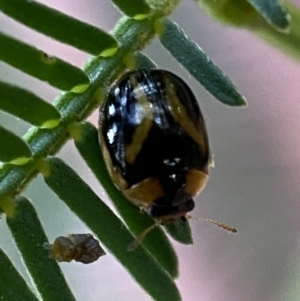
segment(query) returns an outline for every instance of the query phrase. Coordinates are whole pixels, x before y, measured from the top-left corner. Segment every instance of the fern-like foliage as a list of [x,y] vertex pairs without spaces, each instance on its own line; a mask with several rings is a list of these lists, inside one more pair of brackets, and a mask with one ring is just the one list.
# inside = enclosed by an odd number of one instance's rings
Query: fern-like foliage
[[[128,252],[127,248],[135,236],[154,223],[152,219],[139,213],[139,209],[130,204],[111,182],[106,170],[98,143],[97,130],[94,126],[84,121],[103,100],[108,86],[126,70],[141,67],[154,68],[155,64],[140,51],[157,35],[162,44],[191,75],[222,103],[231,106],[243,106],[247,102],[231,82],[197,45],[188,38],[182,30],[167,18],[181,1],[175,0],[132,1],[128,0],[114,1],[124,15],[116,25],[113,31],[109,33],[32,0],[0,0],[0,9],[4,14],[41,33],[93,55],[83,70],[57,57],[52,56],[26,43],[1,32],[0,27],[0,60],[63,91],[51,105],[30,91],[6,82],[0,82],[0,109],[29,123],[33,126],[22,139],[4,125],[0,123],[0,159],[2,163],[0,171],[0,214],[5,215],[8,226],[37,289],[37,293],[32,291],[0,247],[0,299],[5,301],[24,300],[75,300],[57,264],[43,246],[48,240],[34,207],[26,196],[26,186],[37,174],[41,174],[49,188],[84,222],[99,239],[106,249],[116,257],[145,291],[155,300],[181,300],[180,293],[174,281],[178,274],[178,264],[176,254],[165,232],[160,228],[154,229],[134,252]],[[279,0],[261,1],[225,1],[220,7],[213,1],[198,1],[213,15],[222,21],[240,26],[262,19],[267,20],[261,27],[264,32],[270,31],[268,23],[280,31],[287,32],[290,28],[289,15]],[[122,220],[103,202],[73,169],[55,155],[69,139],[73,139],[80,154],[108,193]],[[168,234],[181,243],[192,244],[192,238],[189,226],[179,223],[167,228]],[[244,7],[249,8],[250,13],[243,17]],[[299,19],[299,13],[293,8],[294,15]],[[295,32],[294,41],[300,36]]]

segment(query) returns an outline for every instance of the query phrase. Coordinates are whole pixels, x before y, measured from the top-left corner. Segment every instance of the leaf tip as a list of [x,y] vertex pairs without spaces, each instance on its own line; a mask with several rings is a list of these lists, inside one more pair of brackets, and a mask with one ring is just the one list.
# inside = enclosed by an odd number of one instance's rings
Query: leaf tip
[[248,103],[245,97],[241,95],[241,96],[239,100],[236,104],[235,106],[246,107],[248,106]]
[[276,27],[277,31],[287,34],[289,34],[292,28],[292,19],[290,14],[287,14],[285,17],[285,22],[284,22],[285,24],[280,27]]

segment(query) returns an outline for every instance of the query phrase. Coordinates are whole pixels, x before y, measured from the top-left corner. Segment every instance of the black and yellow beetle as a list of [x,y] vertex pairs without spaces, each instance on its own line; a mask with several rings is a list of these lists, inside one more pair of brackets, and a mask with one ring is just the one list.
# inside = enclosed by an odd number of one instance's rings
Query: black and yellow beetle
[[198,195],[205,186],[208,179],[210,155],[209,143],[205,123],[196,99],[191,90],[184,81],[169,71],[154,69],[139,69],[127,73],[111,88],[100,111],[100,142],[105,161],[110,175],[114,183],[132,203],[144,209],[151,217],[164,221],[175,220],[180,218],[184,220],[186,213],[192,210],[195,206],[193,198]]
[[[133,250],[152,228],[162,223],[179,219],[184,221],[190,217],[187,213],[193,209],[195,205],[193,198],[202,191],[208,180],[210,157],[210,150],[206,126],[197,101],[191,90],[184,81],[169,71],[154,69],[140,69],[125,73],[110,90],[100,110],[99,127],[99,135],[102,152],[109,173],[115,185],[125,196],[129,201],[146,211],[152,218],[156,219],[156,223],[144,230],[130,246],[128,250]],[[236,233],[237,229],[214,220],[200,217],[196,219],[209,222],[230,232]]]

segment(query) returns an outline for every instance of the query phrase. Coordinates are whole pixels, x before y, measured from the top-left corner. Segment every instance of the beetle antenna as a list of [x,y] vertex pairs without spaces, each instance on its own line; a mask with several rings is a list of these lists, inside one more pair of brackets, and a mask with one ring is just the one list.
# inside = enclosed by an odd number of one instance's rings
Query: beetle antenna
[[208,222],[217,226],[218,227],[223,229],[229,232],[233,233],[237,233],[238,231],[237,229],[224,223],[222,223],[218,221],[212,219],[201,217],[194,217],[189,215],[185,215],[186,218],[189,219],[196,219],[196,220]]
[[148,233],[153,229],[161,224],[161,221],[157,220],[156,222],[147,228],[140,234],[139,234],[133,242],[129,244],[128,249],[128,251],[132,251],[138,247],[138,246],[143,240]]

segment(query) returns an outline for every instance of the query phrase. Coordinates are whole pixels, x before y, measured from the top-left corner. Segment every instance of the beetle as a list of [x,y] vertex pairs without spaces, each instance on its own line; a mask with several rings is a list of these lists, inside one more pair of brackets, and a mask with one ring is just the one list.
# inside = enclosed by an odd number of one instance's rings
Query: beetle
[[[211,159],[208,136],[204,120],[197,101],[189,86],[181,79],[169,71],[158,69],[138,69],[124,74],[110,89],[104,102],[100,109],[99,120],[99,138],[103,156],[107,169],[114,184],[125,196],[128,200],[148,213],[156,222],[142,232],[130,246],[129,250],[135,249],[150,230],[163,223],[180,219],[184,221],[192,217],[186,213],[194,209],[195,203],[193,199],[202,191],[208,180],[209,168]],[[237,233],[236,229],[223,223],[210,219],[199,217],[198,220],[209,222],[230,232]]]
[[180,219],[185,220],[186,213],[192,210],[195,205],[193,198],[199,194],[206,185],[208,178],[210,158],[210,150],[206,126],[196,98],[187,84],[177,76],[169,71],[157,69],[138,69],[129,72],[122,76],[110,89],[100,110],[99,127],[99,135],[101,148],[108,171],[116,187],[123,192],[126,198],[134,204],[144,209],[151,217],[164,221],[170,221]]

